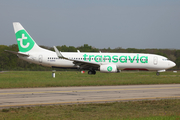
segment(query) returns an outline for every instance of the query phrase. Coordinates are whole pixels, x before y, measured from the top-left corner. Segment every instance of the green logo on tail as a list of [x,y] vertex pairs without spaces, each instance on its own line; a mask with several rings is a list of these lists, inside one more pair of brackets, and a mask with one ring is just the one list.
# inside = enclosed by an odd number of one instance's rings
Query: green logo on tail
[[21,30],[16,33],[16,37],[18,45],[19,51],[22,52],[27,52],[33,48],[34,44],[34,42],[27,32],[25,30]]

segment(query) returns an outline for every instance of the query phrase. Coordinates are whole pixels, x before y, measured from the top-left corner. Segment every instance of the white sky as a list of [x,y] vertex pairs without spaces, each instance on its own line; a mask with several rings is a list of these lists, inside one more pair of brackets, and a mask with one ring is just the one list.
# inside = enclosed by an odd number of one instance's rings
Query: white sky
[[12,22],[20,22],[36,42],[37,44],[51,47],[55,45],[58,46],[64,45],[69,46],[75,46],[75,47],[87,44],[97,48],[114,48],[118,47],[127,48],[161,48],[180,49],[180,0],[35,0],[0,0],[0,45],[8,45],[17,44],[13,29]]

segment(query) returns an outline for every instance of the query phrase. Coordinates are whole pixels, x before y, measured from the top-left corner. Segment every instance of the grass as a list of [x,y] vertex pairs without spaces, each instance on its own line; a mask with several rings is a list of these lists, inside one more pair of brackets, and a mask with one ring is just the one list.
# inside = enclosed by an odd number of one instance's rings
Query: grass
[[146,84],[173,84],[180,83],[180,73],[167,72],[161,73],[161,75],[160,76],[156,76],[155,72],[131,72],[111,73],[103,73],[97,72],[97,74],[95,75],[81,74],[80,72],[74,71],[57,71],[56,74],[56,78],[52,78],[52,72],[50,71],[10,71],[6,72],[1,72],[0,75],[0,88],[22,88],[43,87],[51,87],[72,86],[91,86],[112,85],[125,85]]
[[[170,120],[168,119],[176,120],[180,119],[180,99],[169,99],[165,100],[139,101],[120,102],[97,104],[85,104],[63,105],[41,106],[29,107],[25,107],[4,109],[0,110],[0,119],[5,120],[17,120],[21,119],[32,120],[40,120],[38,119],[51,120],[57,119],[62,120],[75,119],[82,120],[86,119],[89,120],[132,120],[155,120],[153,119],[162,120]],[[111,85],[124,85],[147,84],[173,84],[180,83],[180,73],[166,72],[161,74],[160,76],[156,76],[155,72],[133,72],[111,73],[101,73],[99,72],[95,75],[81,74],[80,72],[70,71],[56,71],[56,78],[52,78],[51,73],[53,72],[49,71],[10,71],[6,72],[0,72],[0,88],[12,88],[45,87],[70,86],[88,86]]]
[[85,104],[63,105],[41,106],[16,108],[2,109],[0,112],[0,119],[9,120],[13,119],[14,120],[24,119],[25,120],[37,120],[41,119],[46,120],[55,120],[53,119],[60,120],[77,120],[75,119],[82,120],[132,120],[155,120],[153,119],[162,120],[168,120],[170,119],[175,120],[179,120],[180,118],[180,100],[178,99],[169,99],[165,100],[141,101],[119,102],[100,104]]

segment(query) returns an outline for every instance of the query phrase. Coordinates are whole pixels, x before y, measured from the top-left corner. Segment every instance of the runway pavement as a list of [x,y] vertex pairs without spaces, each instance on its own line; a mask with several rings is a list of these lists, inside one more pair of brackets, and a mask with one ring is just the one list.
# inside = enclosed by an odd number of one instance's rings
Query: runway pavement
[[86,103],[103,102],[124,101],[135,100],[156,99],[180,98],[180,84],[168,84],[166,85],[134,85],[112,86],[101,86],[79,87],[62,87],[40,88],[30,88],[8,89],[0,89],[0,109],[8,107],[27,106],[41,105],[58,104],[67,104]]

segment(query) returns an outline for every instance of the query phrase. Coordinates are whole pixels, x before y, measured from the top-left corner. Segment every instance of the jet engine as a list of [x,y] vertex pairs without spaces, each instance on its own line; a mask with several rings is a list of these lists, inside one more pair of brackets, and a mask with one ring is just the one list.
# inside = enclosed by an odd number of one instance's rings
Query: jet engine
[[120,71],[118,70],[116,65],[113,65],[107,64],[105,65],[101,65],[100,68],[100,72],[105,73],[116,73]]

